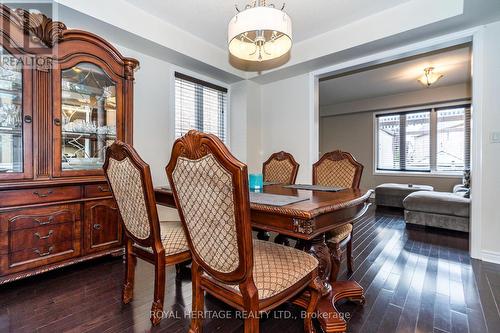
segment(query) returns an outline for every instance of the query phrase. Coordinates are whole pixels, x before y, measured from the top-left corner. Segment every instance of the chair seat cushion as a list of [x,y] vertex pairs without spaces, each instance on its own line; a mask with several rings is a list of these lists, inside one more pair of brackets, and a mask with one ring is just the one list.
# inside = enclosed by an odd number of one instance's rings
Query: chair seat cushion
[[328,242],[335,243],[339,243],[348,237],[351,233],[353,229],[353,225],[349,223],[332,230],[329,234]]
[[[313,271],[318,267],[318,260],[305,252],[289,247],[266,241],[254,240],[253,245],[254,266],[253,267],[253,276],[260,300],[269,298],[278,294],[286,290],[294,285]],[[215,282],[240,294],[239,285],[228,285],[212,280]]]
[[[161,240],[163,245],[165,249],[165,255],[168,256],[181,253],[189,250],[188,244],[185,235],[181,222],[172,222],[170,221],[166,222],[162,221],[164,222],[160,222],[160,228]],[[151,253],[153,252],[151,247],[146,248],[135,244],[133,245]]]

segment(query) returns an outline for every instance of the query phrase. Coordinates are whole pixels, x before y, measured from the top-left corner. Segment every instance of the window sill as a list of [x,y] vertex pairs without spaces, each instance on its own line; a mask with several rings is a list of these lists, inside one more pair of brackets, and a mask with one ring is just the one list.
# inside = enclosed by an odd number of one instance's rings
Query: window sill
[[395,171],[379,171],[375,170],[373,173],[374,176],[386,176],[409,177],[418,177],[441,178],[455,178],[460,179],[464,176],[462,172],[453,173],[437,172],[413,172],[407,171],[409,172]]

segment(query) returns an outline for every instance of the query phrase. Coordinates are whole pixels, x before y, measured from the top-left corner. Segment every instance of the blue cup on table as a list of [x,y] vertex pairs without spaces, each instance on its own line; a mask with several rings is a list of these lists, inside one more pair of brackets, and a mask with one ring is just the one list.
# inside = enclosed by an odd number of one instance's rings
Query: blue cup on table
[[249,174],[249,186],[250,190],[255,192],[257,191],[261,191],[263,188],[263,175],[260,173],[252,173],[254,174]]

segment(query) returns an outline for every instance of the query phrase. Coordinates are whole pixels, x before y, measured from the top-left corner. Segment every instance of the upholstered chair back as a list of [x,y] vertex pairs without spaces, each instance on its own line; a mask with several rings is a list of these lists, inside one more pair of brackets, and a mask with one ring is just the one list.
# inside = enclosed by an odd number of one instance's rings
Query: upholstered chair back
[[292,155],[284,151],[280,151],[271,155],[267,161],[263,163],[263,174],[264,182],[270,182],[284,184],[294,184],[298,173],[299,165],[295,160]]
[[159,225],[154,196],[153,188],[149,166],[141,159],[132,146],[118,141],[106,149],[106,160],[103,168],[109,184],[119,209],[120,214],[128,236],[138,243],[144,245],[151,246],[152,241],[155,237],[159,240]]
[[252,244],[251,235],[247,170],[246,166],[233,157],[226,147],[216,136],[195,131],[191,131],[174,143],[171,158],[166,170],[174,195],[181,219],[184,225],[191,251],[196,262],[206,271],[220,280],[228,282],[235,282],[242,281],[252,266]]
[[336,150],[323,155],[320,160],[313,165],[313,184],[317,185],[347,188],[359,188],[360,183],[363,170],[363,165],[356,161],[354,157],[349,153]]

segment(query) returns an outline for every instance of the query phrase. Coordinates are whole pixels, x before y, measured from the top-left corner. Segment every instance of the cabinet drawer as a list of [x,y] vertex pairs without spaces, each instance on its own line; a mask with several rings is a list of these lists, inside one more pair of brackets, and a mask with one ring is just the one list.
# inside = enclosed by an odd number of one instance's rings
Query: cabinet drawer
[[42,263],[48,260],[52,261],[53,260],[58,261],[60,256],[70,255],[74,254],[75,250],[74,246],[73,241],[69,240],[64,242],[58,243],[51,243],[35,248],[28,248],[20,251],[14,252],[9,253],[9,266],[10,268],[22,265],[31,264],[38,262]]
[[45,247],[50,244],[57,244],[72,240],[74,236],[74,227],[73,223],[64,223],[60,224],[50,225],[36,228],[16,230],[10,233],[9,240],[9,253],[20,251],[26,249],[40,248]]
[[19,206],[32,204],[36,204],[59,201],[80,199],[81,195],[80,186],[68,186],[64,187],[55,187],[31,189],[15,190],[1,191],[0,194],[2,198],[0,202],[0,207]]
[[110,189],[107,183],[102,183],[104,184],[87,185],[84,190],[85,196],[86,198],[101,197],[112,196],[111,190]]
[[22,209],[0,214],[0,232],[5,232],[23,229],[36,228],[44,226],[50,226],[62,223],[74,222],[75,221],[80,220],[80,204],[68,204],[66,205],[56,205],[42,208]]

